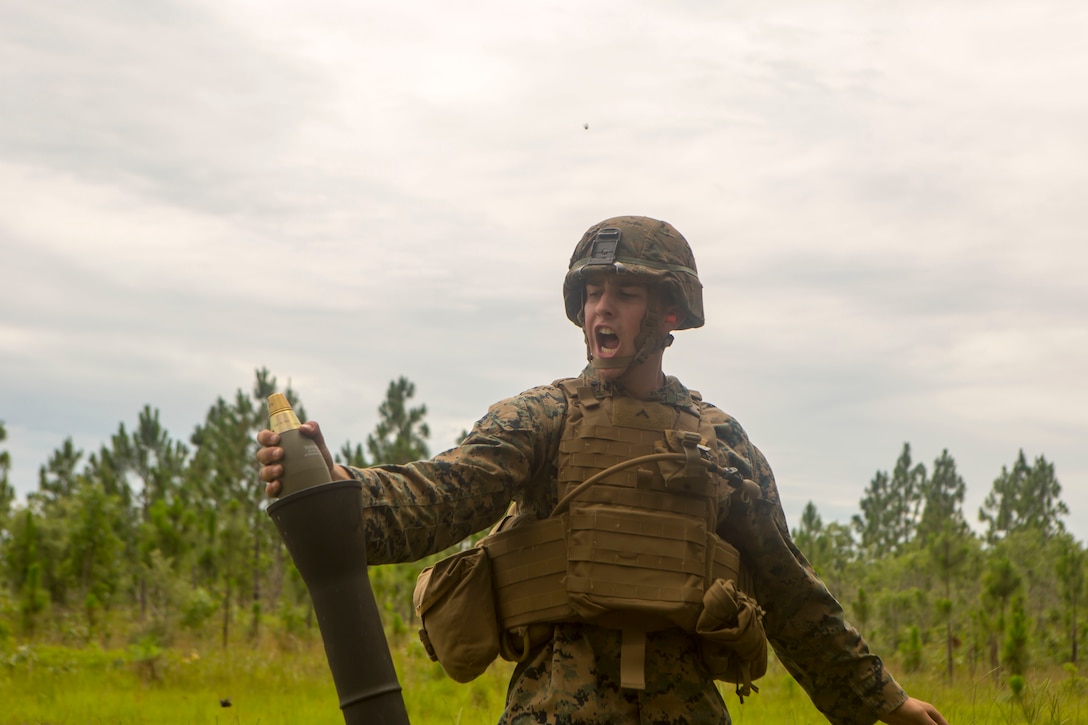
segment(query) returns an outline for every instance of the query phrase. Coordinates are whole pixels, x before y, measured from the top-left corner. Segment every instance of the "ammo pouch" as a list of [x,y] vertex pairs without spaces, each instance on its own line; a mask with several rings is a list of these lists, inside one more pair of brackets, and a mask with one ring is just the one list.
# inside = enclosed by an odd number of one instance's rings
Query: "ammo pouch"
[[420,638],[432,660],[439,662],[450,677],[459,682],[468,682],[482,674],[499,653],[499,625],[494,603],[490,562],[484,548],[477,546],[442,560],[422,571],[418,578],[412,601],[422,624]]

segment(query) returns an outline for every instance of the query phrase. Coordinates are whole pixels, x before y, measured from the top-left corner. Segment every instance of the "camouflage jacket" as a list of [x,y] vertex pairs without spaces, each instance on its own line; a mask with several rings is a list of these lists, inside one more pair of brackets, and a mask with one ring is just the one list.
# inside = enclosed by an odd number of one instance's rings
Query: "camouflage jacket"
[[[556,462],[568,401],[556,385],[544,385],[493,405],[460,445],[423,462],[348,470],[363,483],[368,563],[376,564],[412,561],[440,551],[495,523],[515,500],[521,512],[546,517],[556,505]],[[763,518],[753,532],[738,541],[727,520],[719,522],[719,534],[739,547],[756,580],[755,596],[764,610],[767,637],[782,662],[829,721],[838,725],[868,725],[901,704],[907,697],[855,629],[844,620],[842,609],[790,538],[773,475],[765,459],[734,419],[709,403],[698,402],[699,412],[714,422],[718,443],[730,464],[761,487],[763,499],[752,515]],[[647,647],[645,691],[619,688],[620,632],[579,624],[557,624],[552,640],[514,670],[502,723],[730,723],[730,719],[717,687],[703,666],[692,638],[677,630],[651,633]],[[657,395],[659,401],[680,407],[696,405],[687,389],[671,376]],[[599,391],[613,392],[588,369],[581,374]]]

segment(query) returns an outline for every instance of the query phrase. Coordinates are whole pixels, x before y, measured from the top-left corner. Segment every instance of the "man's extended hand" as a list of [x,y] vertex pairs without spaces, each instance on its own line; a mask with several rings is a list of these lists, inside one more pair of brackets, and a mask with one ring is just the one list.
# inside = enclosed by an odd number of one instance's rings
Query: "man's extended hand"
[[881,721],[890,725],[949,725],[947,721],[935,707],[929,703],[913,698],[909,698],[901,706],[884,716]]

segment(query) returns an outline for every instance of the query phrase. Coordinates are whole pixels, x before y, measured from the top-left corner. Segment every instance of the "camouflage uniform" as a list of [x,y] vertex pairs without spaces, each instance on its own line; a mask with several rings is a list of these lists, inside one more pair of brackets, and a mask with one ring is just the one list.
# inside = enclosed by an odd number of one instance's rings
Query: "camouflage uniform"
[[[557,501],[556,465],[568,400],[557,386],[546,384],[492,406],[461,445],[429,460],[405,465],[348,470],[363,482],[368,562],[376,564],[411,561],[436,553],[495,523],[514,499],[522,512],[542,518],[550,514]],[[789,536],[775,481],[766,461],[734,419],[710,404],[699,402],[700,414],[714,423],[718,441],[728,462],[762,489],[763,499],[751,513],[758,523],[747,527],[733,518],[719,521],[718,534],[738,546],[755,576],[755,596],[765,610],[766,633],[779,658],[830,722],[840,725],[868,725],[900,705],[907,697],[855,630],[844,621],[842,609],[814,573]],[[555,626],[552,639],[515,668],[501,724],[576,723],[730,723],[729,713],[690,636],[675,629],[650,634],[646,648],[646,690],[620,689],[620,632],[572,622]],[[694,405],[688,390],[672,376],[657,394],[658,401],[678,407]],[[581,375],[600,394],[621,394],[588,367]]]

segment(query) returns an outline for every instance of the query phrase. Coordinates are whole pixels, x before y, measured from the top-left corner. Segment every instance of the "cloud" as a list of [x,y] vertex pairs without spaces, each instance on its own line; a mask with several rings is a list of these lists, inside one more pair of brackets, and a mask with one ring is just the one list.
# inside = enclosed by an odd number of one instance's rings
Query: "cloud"
[[1074,513],[1088,509],[1088,463],[1077,441],[1084,428],[1088,254],[1083,251],[1085,169],[1085,11],[1069,2],[1003,2],[985,12],[933,3],[888,7],[859,2],[740,8],[551,2],[517,9],[500,2],[470,2],[453,12],[440,3],[247,2],[126,4],[101,0],[77,5],[14,5],[5,13],[3,88],[11,109],[0,132],[0,194],[19,203],[0,206],[4,285],[0,285],[0,376],[21,382],[0,392],[0,408],[23,489],[65,434],[92,449],[146,404],[159,407],[172,434],[185,438],[217,396],[251,385],[254,367],[266,366],[293,385],[334,438],[364,439],[389,380],[406,374],[428,407],[437,450],[498,399],[579,369],[585,357],[578,331],[563,318],[559,289],[569,254],[585,228],[606,217],[633,212],[669,219],[690,239],[706,286],[708,327],[679,336],[666,367],[742,420],[777,470],[792,521],[811,497],[827,520],[849,516],[874,470],[891,468],[904,440],[926,461],[949,447],[977,500],[1020,447],[1054,461]]
[[30,5],[8,8],[5,94],[11,109],[0,146],[6,160],[31,164],[93,183],[129,187],[148,196],[168,197],[173,202],[228,213],[257,208],[265,214],[276,210],[276,201],[256,192],[251,180],[275,168],[275,159],[318,105],[322,80],[282,53],[265,50],[196,4],[168,2],[146,3],[135,9],[124,3],[103,1],[75,6]]

